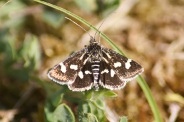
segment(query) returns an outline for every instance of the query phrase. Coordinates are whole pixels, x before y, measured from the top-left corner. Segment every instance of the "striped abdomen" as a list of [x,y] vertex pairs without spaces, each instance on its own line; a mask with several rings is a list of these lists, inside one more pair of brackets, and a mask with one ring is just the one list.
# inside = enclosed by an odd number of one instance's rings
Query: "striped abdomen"
[[97,91],[98,89],[98,85],[100,70],[100,61],[98,60],[94,60],[96,61],[92,61],[92,65],[91,65],[93,77],[94,79],[93,78],[94,82],[94,86]]

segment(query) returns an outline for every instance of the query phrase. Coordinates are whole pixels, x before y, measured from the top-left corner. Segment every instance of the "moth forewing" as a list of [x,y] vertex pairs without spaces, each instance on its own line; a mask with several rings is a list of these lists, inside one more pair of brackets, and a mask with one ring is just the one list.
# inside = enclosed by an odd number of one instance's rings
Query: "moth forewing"
[[69,89],[73,91],[83,91],[91,89],[94,83],[93,80],[93,78],[91,66],[89,61],[87,62],[86,63],[82,68],[81,71],[79,71],[77,76],[75,80],[75,82],[72,82],[74,83],[68,85]]
[[88,57],[88,56],[85,49],[82,50],[72,54],[69,58],[62,62],[58,64],[50,70],[49,69],[48,76],[49,78],[54,81],[62,85],[65,84],[72,84],[75,80],[78,74],[81,70],[84,64],[83,65],[84,59],[85,61]]
[[104,58],[109,61],[108,62],[108,63],[110,66],[115,72],[122,81],[128,81],[133,79],[144,71],[144,70],[141,65],[140,65],[136,62],[131,59],[126,58],[128,57],[123,56],[116,52],[110,49],[104,48],[102,50]]

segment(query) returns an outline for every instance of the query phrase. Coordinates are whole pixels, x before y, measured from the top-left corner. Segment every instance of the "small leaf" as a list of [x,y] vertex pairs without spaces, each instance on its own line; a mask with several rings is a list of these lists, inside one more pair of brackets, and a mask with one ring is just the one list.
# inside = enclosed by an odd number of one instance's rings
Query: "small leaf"
[[93,100],[89,100],[94,106],[101,110],[104,110],[104,102],[101,98],[101,100],[100,99],[96,100],[95,101]]
[[64,94],[59,92],[58,94],[58,92],[54,94],[51,98],[51,102],[54,107],[58,106],[62,100],[64,95]]
[[105,104],[104,102],[106,102],[102,99],[98,99],[95,101],[95,105],[102,110],[104,110]]
[[55,110],[53,114],[53,120],[51,121],[56,122],[75,122],[74,114],[73,113],[70,108],[66,105],[64,104],[62,104],[58,106]]
[[96,94],[92,94],[91,100],[92,99],[93,100],[102,99],[106,97],[106,98],[113,97],[117,97],[117,94],[115,92],[105,89],[101,89],[103,90],[100,90],[94,93]]
[[128,122],[128,120],[126,116],[122,116],[124,117],[121,117],[119,122]]
[[53,120],[53,112],[51,111],[51,107],[52,108],[50,103],[48,102],[46,102],[44,109],[45,115],[45,119],[49,122]]
[[79,115],[81,113],[90,113],[91,112],[91,108],[88,102],[83,103],[79,104],[78,111]]
[[104,93],[104,97],[117,97],[118,96],[115,92],[109,90],[105,92]]
[[98,122],[97,118],[94,114],[90,113],[84,113],[82,114],[84,115],[79,117],[79,122]]
[[87,92],[86,90],[85,95],[87,99],[91,99],[93,96],[94,91],[90,90],[88,91]]
[[25,65],[24,63],[25,67],[29,67],[33,69],[38,69],[41,63],[40,60],[41,62],[41,56],[40,51],[41,53],[40,49],[41,50],[38,40],[39,39],[35,38],[37,37],[31,34],[26,34],[25,40],[24,41],[23,46],[21,50],[21,54],[24,59],[25,63]]

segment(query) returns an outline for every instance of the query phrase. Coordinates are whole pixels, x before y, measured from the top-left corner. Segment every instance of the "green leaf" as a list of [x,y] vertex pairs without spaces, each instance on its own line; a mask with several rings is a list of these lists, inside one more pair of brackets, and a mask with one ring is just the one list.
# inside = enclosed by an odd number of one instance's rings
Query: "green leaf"
[[48,122],[53,120],[53,113],[51,109],[52,109],[52,108],[51,104],[47,101],[44,108],[45,118]]
[[83,113],[83,115],[81,117],[80,115],[79,122],[98,122],[98,119],[97,118],[94,114],[90,113]]
[[62,93],[58,92],[54,94],[51,98],[51,102],[53,106],[53,107],[57,107],[61,102],[63,98],[64,94]]
[[79,116],[81,113],[90,113],[91,112],[91,108],[89,102],[81,102],[83,103],[79,104],[78,109]]
[[[81,102],[83,103],[79,104],[78,111],[79,121],[85,120],[89,120],[87,119],[83,119],[81,118],[86,118],[87,115],[91,115],[92,114],[93,116],[93,114],[97,116],[95,116],[100,122],[104,122],[105,119],[106,121],[105,117],[104,110],[101,109],[104,109],[104,105],[103,100],[98,100],[98,102],[96,101],[92,101],[88,100],[88,102]],[[87,116],[89,117],[91,116]]]
[[108,97],[106,98],[111,97],[117,97],[117,94],[114,92],[109,90],[105,92],[104,93],[104,97]]
[[53,118],[52,122],[75,122],[74,114],[73,113],[70,108],[66,105],[64,104],[62,104],[58,106],[55,110],[53,114]]
[[128,120],[126,116],[122,116],[124,117],[121,117],[119,122],[128,122]]
[[40,49],[41,51],[40,46],[38,40],[39,39],[35,38],[37,37],[31,34],[27,34],[24,41],[23,46],[21,50],[21,54],[24,59],[25,63],[24,64],[25,67],[29,67],[33,69],[37,69],[40,67],[41,61],[40,63],[41,59],[41,56],[40,51],[41,53]]
[[97,98],[96,103],[100,109],[101,108],[103,111],[105,107],[105,100],[103,99],[98,99]]
[[117,94],[114,92],[106,89],[102,89],[98,91],[95,91],[95,94],[94,91],[90,92],[86,94],[88,99],[92,100],[103,99],[104,98],[117,97]]
[[94,100],[88,100],[90,101],[89,104],[90,102],[91,112],[92,114],[96,115],[96,116],[100,122],[104,122],[106,120],[105,116],[104,105],[104,100],[102,99],[98,99],[96,100],[92,101]]
[[60,89],[59,91],[55,92],[55,93],[50,95],[50,96],[47,100],[45,104],[45,108],[44,108],[46,120],[49,121],[53,122],[51,121],[53,121],[53,115],[55,114],[53,114],[55,110],[61,102],[63,98],[63,94],[64,95]]
[[87,99],[91,99],[92,98],[94,94],[93,95],[94,91],[90,90],[85,92],[85,96]]

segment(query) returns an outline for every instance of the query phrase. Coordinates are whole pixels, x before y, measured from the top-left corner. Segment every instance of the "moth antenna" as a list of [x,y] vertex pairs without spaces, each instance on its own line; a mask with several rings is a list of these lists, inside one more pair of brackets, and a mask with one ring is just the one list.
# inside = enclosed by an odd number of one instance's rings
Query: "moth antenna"
[[[106,19],[105,20],[104,19],[98,28],[98,30],[100,29],[103,24],[104,23]],[[101,32],[99,31],[99,40],[98,38],[99,42],[100,44],[100,38]],[[94,37],[94,39],[96,35],[98,31],[97,32],[96,30]]]
[[85,29],[77,23],[71,19],[67,17],[64,17],[67,19],[72,22],[83,30],[91,37],[92,37],[87,31],[86,29]]
[[100,39],[101,35],[101,31],[99,34],[99,38],[98,41],[99,39],[99,43],[100,45],[101,37]]

